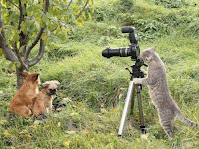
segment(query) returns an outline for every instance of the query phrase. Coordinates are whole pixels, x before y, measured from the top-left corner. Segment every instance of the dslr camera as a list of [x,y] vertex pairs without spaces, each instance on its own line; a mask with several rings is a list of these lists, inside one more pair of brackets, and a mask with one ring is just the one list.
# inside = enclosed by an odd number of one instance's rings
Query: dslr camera
[[137,59],[140,54],[140,49],[138,45],[138,39],[136,31],[137,30],[133,27],[122,27],[121,29],[122,33],[129,33],[129,39],[131,44],[127,47],[112,48],[108,47],[104,50],[102,52],[102,56],[108,58],[115,56],[126,57],[130,56],[132,60],[137,60]]

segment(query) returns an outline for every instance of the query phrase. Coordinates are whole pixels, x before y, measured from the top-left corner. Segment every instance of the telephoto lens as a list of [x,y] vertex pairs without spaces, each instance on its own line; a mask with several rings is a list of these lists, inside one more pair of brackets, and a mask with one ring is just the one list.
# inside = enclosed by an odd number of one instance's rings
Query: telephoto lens
[[109,58],[115,56],[120,56],[120,49],[112,49],[109,47],[106,48],[106,49],[102,51],[102,56],[105,57]]
[[122,47],[113,49],[109,47],[108,47],[104,50],[102,52],[102,56],[105,57],[109,58],[114,56],[125,57],[131,56],[133,58],[131,59],[136,59],[137,57],[138,55],[139,57],[140,51],[139,47],[131,45],[128,46],[130,47]]
[[102,51],[102,56],[105,57],[109,58],[115,56],[125,57],[129,56],[129,47],[123,47],[112,49],[110,47],[106,47],[108,48]]

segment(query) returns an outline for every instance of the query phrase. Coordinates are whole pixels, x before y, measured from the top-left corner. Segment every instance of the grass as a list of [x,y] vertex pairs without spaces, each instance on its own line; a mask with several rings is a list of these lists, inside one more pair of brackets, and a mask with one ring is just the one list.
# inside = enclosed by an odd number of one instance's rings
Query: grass
[[168,139],[159,123],[157,112],[149,97],[147,87],[144,86],[142,94],[144,115],[148,131],[147,135],[141,135],[139,131],[139,117],[136,101],[134,116],[129,116],[126,125],[123,137],[117,137],[117,133],[130,77],[125,68],[135,63],[128,58],[115,57],[108,59],[102,57],[101,53],[107,45],[111,47],[120,47],[128,45],[127,35],[120,34],[120,27],[124,25],[131,25],[136,27],[140,38],[140,46],[141,50],[158,44],[158,53],[166,66],[170,92],[185,116],[198,123],[199,103],[199,79],[198,75],[199,71],[199,46],[197,34],[198,32],[197,22],[198,18],[198,0],[186,0],[186,3],[178,4],[178,8],[170,8],[176,6],[176,0],[170,1],[175,3],[167,4],[159,2],[156,4],[151,0],[134,1],[132,0],[117,0],[109,1],[102,0],[94,3],[94,8],[93,20],[87,20],[83,26],[77,26],[69,32],[68,37],[64,42],[57,37],[51,37],[53,42],[49,44],[43,59],[36,66],[32,67],[30,71],[37,71],[41,73],[41,82],[56,79],[61,82],[61,86],[58,98],[62,102],[66,102],[66,98],[71,100],[62,111],[49,114],[48,118],[42,121],[27,120],[20,118],[8,120],[5,116],[8,112],[9,103],[16,91],[16,77],[14,71],[14,66],[3,58],[0,58],[0,97],[1,99],[0,104],[1,108],[0,115],[0,148],[80,148],[84,149],[89,148],[133,148],[137,149],[142,148],[199,148],[199,133],[198,128],[191,128],[182,123],[178,120],[175,121],[175,137],[171,140]]

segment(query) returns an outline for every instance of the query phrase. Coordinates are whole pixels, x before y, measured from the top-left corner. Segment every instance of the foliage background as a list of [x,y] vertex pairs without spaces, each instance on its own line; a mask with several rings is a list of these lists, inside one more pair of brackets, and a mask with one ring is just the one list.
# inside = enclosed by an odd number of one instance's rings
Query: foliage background
[[21,118],[9,120],[4,116],[8,113],[9,103],[16,91],[16,79],[13,69],[14,66],[3,58],[0,58],[0,104],[1,108],[0,115],[0,148],[105,148],[199,148],[199,133],[198,128],[191,128],[182,123],[178,120],[175,121],[175,138],[171,140],[168,139],[159,123],[156,110],[149,97],[147,87],[144,87],[142,96],[143,100],[144,115],[148,130],[148,135],[141,136],[139,130],[139,120],[137,107],[135,107],[135,112],[133,117],[129,117],[124,133],[123,137],[118,138],[117,133],[129,80],[129,74],[124,68],[133,64],[130,58],[122,58],[116,57],[108,59],[102,57],[101,52],[106,46],[115,47],[127,46],[129,43],[127,36],[120,32],[120,27],[126,25],[135,26],[139,37],[141,50],[158,44],[158,50],[157,52],[165,63],[168,77],[169,88],[173,97],[181,109],[184,115],[194,121],[198,122],[199,104],[199,59],[199,45],[198,38],[199,28],[198,24],[199,18],[199,2],[196,0],[132,0],[101,0],[96,2],[89,8],[92,15],[82,24],[69,28],[68,35],[63,38],[59,36],[51,34],[44,57],[36,66],[32,67],[30,71],[37,71],[41,73],[41,82],[55,79],[59,80],[62,85],[57,98],[68,105],[60,112],[50,114],[48,118],[42,121],[25,120]]

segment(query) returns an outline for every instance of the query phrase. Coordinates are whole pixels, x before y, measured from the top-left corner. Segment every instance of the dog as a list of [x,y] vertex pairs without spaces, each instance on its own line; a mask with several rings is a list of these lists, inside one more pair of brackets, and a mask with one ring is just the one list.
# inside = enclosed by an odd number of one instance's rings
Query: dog
[[32,109],[33,103],[33,99],[38,96],[37,95],[39,92],[38,85],[40,82],[39,77],[39,73],[33,73],[23,72],[22,74],[24,78],[23,84],[22,85],[16,94],[11,101],[10,106],[10,113],[15,114],[18,116],[21,116],[25,118],[29,118],[31,116],[32,112],[31,107]]
[[42,89],[34,100],[33,107],[32,106],[33,115],[37,116],[41,115],[45,113],[49,113],[49,111],[52,111],[52,107],[53,95],[56,95],[57,90],[60,85],[60,82],[55,80],[51,81],[48,81],[42,84]]

